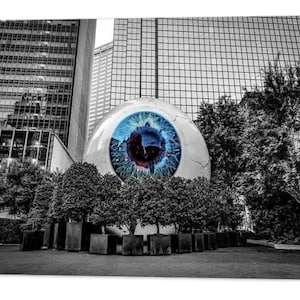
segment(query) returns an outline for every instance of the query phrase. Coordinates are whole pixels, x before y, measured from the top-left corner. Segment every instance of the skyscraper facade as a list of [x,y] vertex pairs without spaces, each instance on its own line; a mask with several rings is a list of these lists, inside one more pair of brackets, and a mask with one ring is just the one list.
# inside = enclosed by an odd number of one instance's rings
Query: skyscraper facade
[[98,122],[100,120],[101,120],[105,113],[109,112],[110,106],[111,80],[112,63],[113,43],[111,42],[95,49],[94,53],[92,74],[91,83],[91,88],[89,108],[88,135],[89,138]]
[[169,18],[147,19],[115,19],[114,33],[111,99],[111,108],[128,100],[146,97],[153,97],[172,103],[188,114],[192,119],[196,119],[199,106],[202,101],[209,102],[217,101],[223,96],[229,96],[237,101],[241,100],[244,90],[256,87],[261,87],[263,83],[263,69],[268,66],[269,62],[283,67],[293,65],[299,61],[300,53],[300,17],[294,16],[287,17],[227,17],[205,18]]
[[[81,160],[86,140],[90,75],[95,36],[96,20],[21,20],[19,21],[0,21],[0,122],[3,134],[7,135],[7,129],[11,129],[14,134],[8,143],[16,144],[15,133],[21,136],[23,131],[17,131],[13,129],[32,130],[41,130],[55,133],[61,140],[75,160]],[[29,135],[28,131],[21,139],[27,139]],[[26,156],[25,150],[20,155]]]

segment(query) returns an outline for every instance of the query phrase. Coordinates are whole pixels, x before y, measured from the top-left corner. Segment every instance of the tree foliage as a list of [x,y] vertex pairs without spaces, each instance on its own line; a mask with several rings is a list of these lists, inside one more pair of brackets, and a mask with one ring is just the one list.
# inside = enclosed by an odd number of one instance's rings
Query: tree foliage
[[37,165],[27,162],[21,163],[14,161],[9,164],[5,178],[5,180],[2,179],[2,190],[1,203],[2,207],[8,207],[11,214],[27,215],[32,205],[33,200],[35,195],[35,191],[38,185],[42,182],[43,178],[44,178],[50,175],[46,172]]
[[39,230],[43,228],[47,220],[47,215],[49,208],[49,204],[52,198],[54,189],[55,186],[53,181],[51,180],[45,180],[37,187],[35,191],[35,195],[32,206],[29,212],[27,220],[23,227],[23,229],[35,229]]
[[139,198],[139,202],[142,203],[141,208],[141,224],[144,225],[154,224],[157,228],[157,232],[159,235],[159,226],[165,226],[171,224],[171,211],[169,207],[169,203],[168,194],[164,185],[164,181],[156,178],[149,177],[142,180],[142,187],[140,190]]
[[120,226],[125,226],[130,234],[134,234],[137,223],[141,218],[141,208],[143,204],[140,196],[143,191],[143,187],[141,182],[137,179],[132,177],[126,180],[122,185],[119,193],[119,197],[116,200],[111,206],[111,208],[115,214],[116,218],[116,225]]
[[62,209],[66,216],[72,220],[77,221],[86,220],[87,216],[92,212],[93,206],[97,197],[98,190],[100,182],[100,178],[96,166],[85,162],[76,162],[64,173],[62,185],[63,192],[62,201]]
[[50,199],[49,205],[46,217],[46,223],[57,222],[65,221],[67,220],[67,216],[65,212],[63,211],[62,207],[64,190],[63,189],[63,182],[64,174],[60,173],[55,173],[57,174],[53,174],[53,188],[52,195]]
[[92,212],[91,219],[94,223],[98,223],[103,225],[104,227],[108,225],[113,225],[117,223],[117,208],[116,204],[119,202],[121,183],[120,179],[116,175],[110,174],[106,174],[100,177],[100,184],[98,190],[97,196],[94,203]]
[[277,65],[271,66],[265,71],[264,87],[262,91],[256,90],[252,92],[247,92],[242,100],[242,104],[246,117],[242,136],[243,152],[240,162],[243,170],[238,176],[237,181],[240,191],[246,198],[247,203],[250,207],[256,231],[271,239],[279,239],[286,235],[295,237],[300,235],[300,206],[297,200],[296,193],[298,184],[295,158],[296,154],[295,145],[295,132],[299,130],[300,103],[299,99],[300,93],[300,67],[281,69]]
[[[239,222],[239,212],[238,202],[235,198],[240,195],[244,196],[247,204],[250,209],[256,232],[270,238],[277,239],[285,236],[300,236],[299,226],[300,180],[299,148],[300,112],[300,65],[282,69],[276,64],[265,69],[263,88],[246,92],[241,102],[237,104],[225,97],[215,104],[203,104],[200,108],[197,124],[205,139],[211,156],[212,166],[212,179],[217,183],[216,190],[223,190],[223,200],[227,198],[227,204],[222,206],[223,201],[219,200],[220,223],[225,224],[230,218],[226,217],[227,221],[222,220],[228,213],[235,217],[230,221],[232,227]],[[219,189],[220,182],[224,187]]]
[[175,226],[177,232],[182,232],[187,228],[191,226],[192,214],[192,205],[193,207],[192,195],[193,191],[191,189],[190,180],[180,177],[171,177],[165,184],[165,193],[167,201],[171,219],[171,223]]
[[199,109],[199,113],[196,124],[203,136],[209,151],[211,159],[212,177],[218,177],[231,186],[233,183],[233,179],[239,170],[239,158],[242,151],[240,137],[244,120],[238,104],[229,97],[223,96],[215,104],[206,103],[202,103]]

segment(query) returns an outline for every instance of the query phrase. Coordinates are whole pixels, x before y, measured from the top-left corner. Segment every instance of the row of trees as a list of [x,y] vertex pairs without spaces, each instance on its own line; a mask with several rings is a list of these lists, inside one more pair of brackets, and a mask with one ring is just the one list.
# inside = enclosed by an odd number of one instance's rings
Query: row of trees
[[117,176],[110,174],[100,175],[95,166],[87,163],[74,163],[65,173],[49,178],[37,187],[32,207],[29,213],[26,226],[30,228],[39,228],[48,222],[67,221],[71,219],[75,221],[89,220],[104,226],[114,225],[126,227],[133,234],[138,221],[143,225],[156,225],[158,233],[160,225],[164,226],[174,224],[179,232],[196,228],[204,230],[217,230],[221,228],[234,229],[239,225],[242,219],[241,211],[243,207],[237,203],[233,195],[225,185],[210,183],[205,178],[199,178],[192,180],[177,177],[173,177],[166,181],[150,177],[140,181],[134,178],[129,179],[123,184]]
[[197,122],[198,127],[207,143],[211,157],[212,165],[212,177],[224,182],[238,194],[243,196],[250,209],[255,231],[263,237],[274,239],[292,240],[300,236],[300,153],[297,138],[299,139],[300,119],[300,66],[282,69],[274,65],[265,70],[264,87],[250,92],[246,92],[242,100],[239,104],[227,97],[223,97],[217,104],[202,104]]
[[126,224],[131,232],[138,218],[144,224],[164,224],[175,223],[181,228],[198,226],[209,229],[224,226],[234,227],[240,220],[240,209],[235,198],[242,197],[250,210],[256,233],[267,238],[275,239],[292,240],[300,236],[300,153],[299,149],[300,111],[300,66],[280,70],[276,65],[265,70],[264,88],[247,91],[239,105],[228,97],[224,97],[214,104],[203,104],[200,109],[197,125],[204,137],[210,153],[212,169],[212,183],[207,183],[204,179],[187,180],[180,178],[171,178],[167,183],[151,178],[141,182],[131,179],[123,185],[119,179],[111,175],[99,175],[96,168],[82,164],[76,164],[63,174],[48,174],[32,165],[19,166],[11,164],[7,177],[0,185],[0,206],[9,206],[12,213],[22,213],[29,216],[28,224],[41,226],[45,219],[53,220],[68,219],[79,220],[88,216],[95,221],[110,224]]

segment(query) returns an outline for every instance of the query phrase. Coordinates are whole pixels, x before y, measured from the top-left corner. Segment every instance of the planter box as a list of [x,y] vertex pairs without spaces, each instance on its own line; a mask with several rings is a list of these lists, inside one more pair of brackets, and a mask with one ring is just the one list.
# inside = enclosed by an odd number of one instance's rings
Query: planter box
[[65,222],[61,222],[59,223],[55,223],[54,226],[54,232],[53,243],[52,247],[57,250],[65,250],[65,246],[66,230],[66,224]]
[[171,249],[172,253],[191,253],[192,251],[192,234],[186,233],[180,233],[177,235],[171,235]]
[[240,242],[240,246],[243,247],[245,247],[247,243],[247,238],[246,240],[247,233],[242,231],[237,232],[239,233]]
[[20,245],[20,249],[21,251],[40,250],[42,246],[43,242],[44,231],[38,230],[24,230],[22,234],[21,244]]
[[148,235],[147,239],[148,243],[149,254],[152,255],[170,255],[171,253],[171,239],[170,235],[156,234],[154,235]]
[[230,245],[230,236],[229,232],[218,232],[216,233],[217,247],[223,248],[231,246]]
[[246,242],[244,237],[243,236],[242,232],[236,231],[231,231],[233,232],[229,232],[230,244],[231,247],[238,247],[245,246]]
[[227,247],[226,233],[224,232],[217,232],[216,235],[217,245],[219,248],[223,248]]
[[116,235],[108,234],[98,234],[92,233],[90,239],[90,244],[89,253],[96,254],[116,254],[117,241],[117,237]]
[[217,248],[217,244],[216,233],[206,232],[204,234],[204,249],[207,250],[215,250]]
[[91,233],[101,233],[101,227],[93,224],[92,223],[82,222],[70,222],[72,223],[67,223],[66,228],[66,232],[65,249],[68,251],[88,251],[90,247],[90,237]]
[[124,235],[122,238],[122,255],[143,255],[143,235]]
[[47,225],[46,225],[44,233],[43,244],[43,248],[44,248],[48,249],[52,247],[53,243],[54,233],[54,224],[52,223]]
[[204,251],[204,234],[202,233],[196,233],[192,234],[192,250],[195,252],[199,252]]
[[211,245],[213,250],[217,249],[217,246],[216,233],[211,233]]

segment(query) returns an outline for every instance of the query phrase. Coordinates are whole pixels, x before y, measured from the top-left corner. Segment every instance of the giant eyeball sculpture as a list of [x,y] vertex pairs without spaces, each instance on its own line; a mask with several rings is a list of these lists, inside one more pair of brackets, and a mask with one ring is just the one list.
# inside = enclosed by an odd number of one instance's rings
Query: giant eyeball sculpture
[[200,132],[188,116],[176,107],[168,103],[155,99],[143,99],[145,98],[123,103],[112,110],[99,122],[92,135],[88,144],[85,155],[85,161],[95,164],[101,174],[110,173],[114,173],[122,180],[132,177],[141,178],[150,176],[167,179],[173,176],[178,176],[192,179],[196,177],[203,176],[210,179],[210,163],[208,151],[204,140]]

